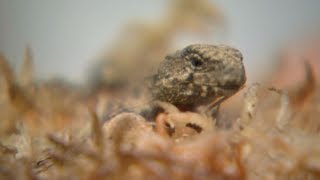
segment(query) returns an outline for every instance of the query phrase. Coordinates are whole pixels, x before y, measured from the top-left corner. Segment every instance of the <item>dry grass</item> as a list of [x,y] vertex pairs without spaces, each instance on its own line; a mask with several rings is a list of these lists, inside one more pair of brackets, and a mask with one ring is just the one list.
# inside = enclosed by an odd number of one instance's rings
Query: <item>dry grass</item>
[[86,179],[125,179],[129,178],[140,179],[152,178],[157,179],[210,179],[214,178],[231,179],[316,179],[320,178],[320,145],[319,134],[320,124],[318,120],[320,103],[317,83],[313,78],[312,70],[307,66],[308,74],[308,80],[296,93],[289,93],[273,88],[268,88],[258,84],[253,85],[244,90],[245,94],[238,105],[243,110],[234,118],[228,120],[233,123],[230,128],[215,127],[213,121],[195,113],[189,112],[180,112],[173,107],[170,111],[159,114],[153,123],[134,113],[121,113],[103,124],[99,116],[94,112],[103,105],[91,100],[99,98],[98,94],[89,95],[80,89],[60,82],[49,82],[41,83],[32,81],[32,57],[27,49],[25,64],[22,70],[22,79],[17,79],[5,57],[1,55],[1,88],[0,173],[1,178],[8,179],[60,179],[65,178]]
[[[115,50],[107,55],[119,60],[119,77],[111,77],[105,82],[114,88],[105,89],[98,86],[94,92],[88,93],[87,89],[83,89],[61,81],[38,82],[33,79],[33,62],[30,48],[26,49],[24,64],[18,78],[4,56],[0,55],[0,179],[185,179],[320,179],[320,140],[319,136],[320,126],[320,101],[319,86],[310,67],[306,65],[307,77],[303,84],[294,92],[276,89],[257,84],[251,85],[244,89],[245,94],[234,103],[232,107],[222,109],[220,116],[223,121],[213,121],[193,112],[181,112],[172,106],[168,111],[161,113],[151,122],[134,113],[117,113],[118,101],[127,102],[132,101],[119,91],[117,83],[126,82],[129,73],[123,75],[123,71],[136,73],[130,70],[132,63],[139,63],[154,66],[154,61],[147,62],[150,56],[158,61],[170,46],[172,38],[183,28],[196,32],[207,28],[209,18],[220,19],[216,9],[207,0],[175,0],[169,15],[157,25],[139,25],[134,33],[134,44],[127,44],[127,39],[120,39],[119,46],[115,43]],[[138,80],[145,73],[131,75]],[[104,68],[114,67],[103,66],[101,72],[103,77]],[[106,122],[106,117],[114,117]],[[139,51],[131,51],[137,47]],[[134,103],[141,103],[138,99]],[[226,126],[220,125],[226,122]]]

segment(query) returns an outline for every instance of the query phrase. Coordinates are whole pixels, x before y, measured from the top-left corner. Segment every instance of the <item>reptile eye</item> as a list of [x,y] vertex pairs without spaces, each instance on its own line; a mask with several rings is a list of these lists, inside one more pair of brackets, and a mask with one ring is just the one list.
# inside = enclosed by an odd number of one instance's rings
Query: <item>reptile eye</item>
[[191,59],[191,64],[196,67],[198,67],[202,65],[203,63],[201,60],[194,58]]

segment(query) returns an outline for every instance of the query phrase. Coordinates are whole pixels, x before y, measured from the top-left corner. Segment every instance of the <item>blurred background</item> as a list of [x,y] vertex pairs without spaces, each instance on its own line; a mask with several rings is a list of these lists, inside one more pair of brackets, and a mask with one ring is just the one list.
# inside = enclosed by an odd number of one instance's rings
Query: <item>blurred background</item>
[[[152,68],[169,52],[193,43],[208,43],[213,44],[226,43],[238,48],[243,52],[249,82],[276,79],[275,83],[282,84],[297,80],[303,75],[303,70],[298,62],[302,59],[310,61],[314,69],[320,69],[319,61],[320,43],[320,1],[316,0],[303,1],[299,0],[260,0],[254,1],[244,0],[240,1],[226,0],[142,0],[138,1],[122,0],[90,0],[85,1],[71,0],[66,1],[62,0],[51,1],[35,0],[0,0],[0,52],[4,54],[15,68],[21,66],[26,46],[30,46],[33,52],[36,76],[39,79],[46,79],[58,76],[77,83],[92,81],[104,82],[112,87],[127,83],[129,77],[139,79],[148,72],[140,72],[142,67],[148,67]],[[140,71],[132,71],[136,68]]]

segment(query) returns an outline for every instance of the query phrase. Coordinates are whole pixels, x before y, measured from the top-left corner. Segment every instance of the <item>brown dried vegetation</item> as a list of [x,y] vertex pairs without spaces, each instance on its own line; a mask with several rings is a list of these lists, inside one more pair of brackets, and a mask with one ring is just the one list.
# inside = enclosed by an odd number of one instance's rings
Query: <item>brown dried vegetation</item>
[[[119,93],[101,88],[89,95],[84,89],[59,81],[40,82],[33,79],[33,63],[31,50],[27,47],[21,75],[17,78],[5,57],[0,54],[0,179],[190,179],[320,179],[320,120],[320,100],[319,85],[311,68],[306,64],[307,77],[304,84],[300,86],[300,90],[294,92],[276,89],[257,84],[251,85],[244,89],[245,95],[234,105],[241,109],[235,116],[226,116],[231,125],[226,128],[213,121],[193,112],[182,112],[172,107],[161,113],[151,122],[134,113],[119,113],[114,114],[116,104],[115,99],[119,97],[129,101]],[[142,49],[127,58],[135,60],[148,51],[154,58],[168,46],[167,40],[171,39],[172,31],[165,32],[169,28],[159,28],[164,32],[134,36],[141,40],[137,46]],[[210,17],[217,14],[208,2],[203,0],[204,4],[196,7]],[[171,14],[174,20],[180,16],[186,8],[179,9],[183,0],[177,0]],[[182,17],[186,27],[201,27],[193,24],[200,21]],[[157,49],[153,46],[158,39],[164,40]],[[192,4],[193,0],[188,0],[191,10],[195,8]],[[115,56],[128,54],[114,52]],[[224,109],[223,113],[227,113],[232,109]],[[107,116],[112,118],[105,122]],[[125,69],[130,66],[120,66]],[[206,11],[200,9],[205,7]],[[111,117],[108,113],[113,113]]]
[[[10,179],[24,178],[33,179],[41,178],[48,179],[74,178],[79,179],[125,179],[129,178],[142,179],[214,179],[318,179],[320,175],[320,145],[319,134],[320,124],[318,120],[319,112],[319,97],[317,81],[307,81],[298,92],[288,94],[284,91],[255,84],[248,87],[241,104],[242,110],[237,119],[232,120],[232,127],[228,129],[215,126],[213,121],[195,113],[187,112],[181,112],[173,107],[167,112],[160,113],[153,122],[146,121],[142,116],[134,113],[121,113],[103,124],[93,108],[89,98],[84,92],[62,83],[56,82],[37,83],[31,77],[32,72],[30,50],[27,50],[23,71],[29,78],[22,80],[17,80],[5,57],[1,56],[1,114],[0,174],[1,178]],[[314,73],[307,67],[310,78]]]

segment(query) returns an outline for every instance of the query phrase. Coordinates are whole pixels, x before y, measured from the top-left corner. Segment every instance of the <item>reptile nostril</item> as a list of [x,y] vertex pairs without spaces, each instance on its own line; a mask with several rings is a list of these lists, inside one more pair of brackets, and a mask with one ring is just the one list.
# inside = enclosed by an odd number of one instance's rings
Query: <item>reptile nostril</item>
[[193,81],[194,78],[193,73],[190,73],[187,78],[186,80],[189,81]]

